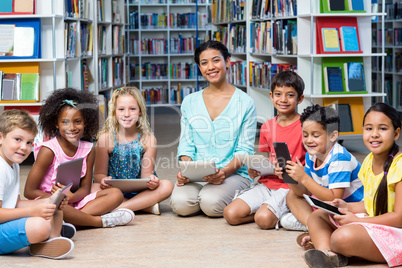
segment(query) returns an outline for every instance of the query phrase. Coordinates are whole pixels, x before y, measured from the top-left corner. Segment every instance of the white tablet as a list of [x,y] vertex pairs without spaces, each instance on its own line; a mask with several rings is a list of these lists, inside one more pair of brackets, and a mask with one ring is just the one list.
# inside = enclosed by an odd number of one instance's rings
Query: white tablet
[[147,183],[150,181],[150,178],[143,178],[141,179],[105,179],[105,183],[106,183],[111,186],[118,188],[124,193],[137,193],[142,191],[148,189]]
[[274,171],[275,167],[268,159],[268,158],[262,155],[235,155],[235,157],[250,169],[252,169],[260,172],[261,176],[274,175],[275,175]]
[[314,207],[325,210],[326,211],[332,214],[340,215],[344,215],[344,214],[340,212],[338,208],[334,206],[320,200],[310,196],[303,194],[304,197],[311,206]]
[[56,180],[56,182],[62,183],[60,184],[64,185],[68,185],[71,181],[73,184],[71,188],[71,191],[74,192],[79,188],[80,184],[82,167],[83,163],[83,158],[78,158],[80,159],[77,159],[62,163],[58,166]]
[[179,163],[182,176],[188,178],[190,182],[204,182],[203,177],[216,173],[216,169],[215,162],[213,161],[180,161]]

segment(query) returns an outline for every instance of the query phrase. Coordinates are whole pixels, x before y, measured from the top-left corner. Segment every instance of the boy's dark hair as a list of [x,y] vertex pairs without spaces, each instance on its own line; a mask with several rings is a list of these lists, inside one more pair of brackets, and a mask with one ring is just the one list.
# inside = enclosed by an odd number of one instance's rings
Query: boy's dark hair
[[[90,141],[98,131],[99,127],[99,110],[97,98],[92,93],[71,88],[57,89],[45,100],[43,105],[40,110],[39,115],[39,124],[45,134],[52,138],[59,135],[59,130],[55,127],[61,110],[67,106],[73,107],[81,112],[84,119],[84,133],[81,139]],[[75,107],[68,104],[71,101],[76,103]]]
[[207,40],[209,41],[203,43],[195,49],[194,59],[197,65],[199,65],[200,61],[200,59],[199,58],[201,53],[208,49],[214,49],[220,51],[221,55],[223,56],[225,61],[229,58],[231,57],[231,53],[230,53],[225,45],[217,41],[213,40]]
[[271,83],[271,92],[273,93],[275,88],[277,87],[281,87],[285,86],[294,88],[298,94],[298,98],[300,98],[303,94],[305,86],[303,79],[295,72],[293,71],[284,71],[275,75]]
[[11,110],[7,110],[3,112],[0,116],[0,132],[5,136],[16,128],[20,128],[26,131],[30,132],[36,136],[38,132],[37,124],[30,114],[27,111],[23,110],[13,109]]
[[330,134],[334,132],[339,130],[340,119],[336,110],[329,106],[327,106],[323,107],[317,104],[308,107],[304,109],[304,110],[300,117],[300,120],[302,124],[306,121],[313,121],[319,123],[323,128],[323,129],[327,131],[327,134]]
[[[383,177],[378,187],[373,201],[375,210],[374,213],[376,215],[384,214],[388,212],[388,193],[387,174],[390,167],[393,161],[394,156],[399,152],[399,146],[394,141],[387,158],[383,165],[383,169],[384,173]],[[363,127],[365,122],[366,117],[370,112],[374,111],[382,113],[390,119],[393,125],[394,130],[401,129],[401,119],[397,110],[391,106],[384,103],[376,103],[368,109],[364,116],[363,121]]]

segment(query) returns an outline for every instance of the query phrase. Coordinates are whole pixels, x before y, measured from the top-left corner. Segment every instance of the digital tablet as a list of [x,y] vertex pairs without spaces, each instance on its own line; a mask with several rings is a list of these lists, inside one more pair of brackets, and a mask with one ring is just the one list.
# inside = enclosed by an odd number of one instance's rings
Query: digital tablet
[[250,169],[256,170],[257,171],[261,173],[261,176],[274,175],[275,175],[274,171],[275,167],[268,159],[268,158],[262,155],[235,155],[235,157]]
[[344,215],[344,214],[340,212],[338,208],[334,206],[320,200],[310,196],[303,194],[304,197],[311,206],[314,207],[325,210],[326,211],[333,214],[340,215]]
[[182,176],[188,178],[190,182],[204,182],[203,177],[216,173],[216,169],[215,162],[213,161],[180,161],[179,164]]
[[54,198],[53,204],[57,205],[56,206],[56,208],[54,214],[56,213],[60,205],[63,200],[67,195],[71,188],[73,184],[74,183],[69,183],[68,185],[61,189],[61,190],[55,199]]
[[282,177],[284,182],[288,184],[298,184],[297,181],[293,180],[288,174],[285,167],[287,161],[291,161],[291,157],[286,143],[274,142],[273,144],[274,146],[277,159],[279,166],[283,168],[283,172]]
[[56,181],[63,185],[68,185],[71,181],[73,184],[70,191],[74,192],[79,188],[80,184],[82,167],[83,163],[83,158],[78,158],[80,159],[77,159],[62,163],[58,166],[57,172]]
[[148,189],[147,183],[150,182],[150,178],[144,178],[140,179],[105,179],[105,183],[106,183],[111,186],[118,188],[123,192],[121,193],[137,193],[142,191]]

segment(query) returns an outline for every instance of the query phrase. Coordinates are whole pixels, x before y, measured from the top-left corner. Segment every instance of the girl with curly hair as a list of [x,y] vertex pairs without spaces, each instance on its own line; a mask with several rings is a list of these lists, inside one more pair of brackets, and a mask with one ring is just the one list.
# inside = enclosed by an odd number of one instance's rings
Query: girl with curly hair
[[170,196],[173,189],[173,184],[168,180],[160,180],[155,176],[154,171],[155,160],[157,151],[157,142],[155,137],[151,131],[147,116],[144,99],[138,89],[134,87],[123,87],[114,91],[109,102],[109,113],[103,129],[99,133],[99,138],[96,147],[95,174],[95,182],[100,183],[101,189],[110,189],[111,186],[105,182],[105,179],[128,179],[151,178],[147,185],[148,189],[135,193],[125,193],[123,202],[118,208],[125,208],[135,211],[142,211],[156,214],[160,214],[159,203]]
[[97,99],[94,95],[88,92],[80,91],[70,88],[65,88],[53,92],[45,101],[39,113],[39,125],[45,134],[50,140],[35,145],[34,153],[36,160],[27,178],[24,193],[25,197],[29,199],[46,198],[65,186],[55,181],[59,164],[80,158],[84,158],[81,173],[81,178],[79,187],[76,191],[68,193],[69,202],[64,211],[64,221],[77,226],[112,227],[119,225],[124,225],[135,219],[132,211],[125,209],[113,210],[121,204],[123,197],[119,189],[108,189],[91,193],[95,150],[92,143],[88,141],[96,134],[99,126],[99,115]]

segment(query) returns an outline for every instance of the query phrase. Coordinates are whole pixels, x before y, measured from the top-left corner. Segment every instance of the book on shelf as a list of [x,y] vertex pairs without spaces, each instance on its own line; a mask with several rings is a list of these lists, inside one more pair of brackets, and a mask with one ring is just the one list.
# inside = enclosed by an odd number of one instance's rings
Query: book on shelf
[[352,11],[364,11],[364,0],[348,0],[349,10]]
[[15,27],[14,32],[14,49],[13,56],[22,57],[32,57],[34,54],[34,40],[35,36],[33,27]]
[[35,12],[35,1],[33,0],[2,0],[0,6],[0,15],[11,15],[34,14]]
[[339,40],[338,29],[336,28],[323,28],[321,29],[322,33],[322,40],[323,50],[326,52],[339,52],[340,50]]
[[32,100],[39,101],[39,86],[40,78],[39,73],[22,73],[21,76],[21,96],[20,100]]
[[366,92],[365,81],[363,63],[359,62],[345,62],[344,65],[345,80],[346,92]]
[[13,24],[4,24],[0,25],[0,34],[1,38],[0,47],[0,57],[7,56],[13,56],[14,46],[14,33],[15,25]]
[[325,91],[326,93],[333,92],[344,92],[343,82],[342,73],[342,68],[340,67],[334,67],[326,66],[328,67],[324,67],[324,77]]
[[0,9],[0,15],[8,15],[13,12],[13,0],[4,0],[1,2]]
[[[377,0],[371,0],[371,13],[378,13],[378,5]],[[378,21],[378,16],[373,15],[371,20],[374,22]]]
[[343,26],[341,27],[340,28],[340,35],[342,50],[345,51],[356,52],[360,52],[359,40],[358,37],[356,27],[347,26]]
[[329,12],[330,11],[345,11],[346,9],[344,0],[321,0],[323,1],[327,1],[328,5]]
[[338,116],[340,120],[339,132],[354,132],[353,122],[352,117],[351,108],[349,104],[331,104],[333,105],[329,105],[336,110],[338,114]]
[[20,100],[21,92],[21,74],[19,73],[3,73],[2,86],[2,100]]

